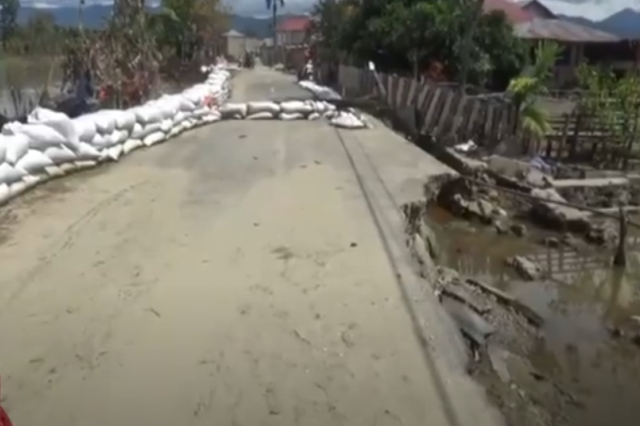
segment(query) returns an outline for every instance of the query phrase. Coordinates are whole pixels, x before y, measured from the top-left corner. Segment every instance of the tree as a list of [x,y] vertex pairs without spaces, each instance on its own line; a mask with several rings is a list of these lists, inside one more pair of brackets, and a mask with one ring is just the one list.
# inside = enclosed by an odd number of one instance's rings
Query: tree
[[271,10],[272,14],[272,19],[273,41],[273,45],[277,47],[277,27],[276,29],[277,21],[277,13],[279,8],[284,8],[285,4],[284,0],[266,0],[266,6],[267,10]]
[[[448,0],[368,0],[364,3],[353,0],[322,0],[314,10],[315,26],[321,46],[344,52],[360,66],[372,60],[382,72],[419,74],[436,64],[448,75],[467,77],[461,79],[477,85],[501,85],[503,90],[512,76],[517,75],[526,57],[525,45],[513,35],[513,30],[503,13],[499,12],[471,16],[465,6],[478,5],[478,0],[461,0],[456,2]],[[475,19],[475,30],[466,31],[471,18]]]
[[5,48],[8,41],[15,32],[17,28],[17,17],[20,5],[19,0],[0,0],[0,36],[2,40],[3,49]]

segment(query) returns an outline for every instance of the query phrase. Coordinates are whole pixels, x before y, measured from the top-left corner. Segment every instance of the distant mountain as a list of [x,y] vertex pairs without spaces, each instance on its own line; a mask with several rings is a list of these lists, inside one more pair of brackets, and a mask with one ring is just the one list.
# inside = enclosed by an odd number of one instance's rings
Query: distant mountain
[[571,16],[558,15],[558,19],[563,19],[581,25],[597,29],[627,39],[636,39],[640,38],[640,12],[632,9],[624,9],[616,13],[601,21],[592,21],[584,18]]
[[[231,15],[231,28],[244,34],[260,38],[266,38],[271,36],[272,32],[271,19],[267,12],[264,17],[255,17],[235,15]],[[110,18],[112,11],[112,5],[97,5],[85,6],[83,13],[83,22],[86,28],[99,28]],[[78,23],[78,11],[77,7],[60,7],[56,8],[45,9],[52,14],[58,24],[64,26],[76,26]],[[41,9],[30,7],[21,7],[19,13],[18,22],[25,23]],[[300,16],[298,15],[283,14],[278,16],[278,20],[289,16]],[[153,6],[148,8],[150,11],[158,10],[158,8]]]

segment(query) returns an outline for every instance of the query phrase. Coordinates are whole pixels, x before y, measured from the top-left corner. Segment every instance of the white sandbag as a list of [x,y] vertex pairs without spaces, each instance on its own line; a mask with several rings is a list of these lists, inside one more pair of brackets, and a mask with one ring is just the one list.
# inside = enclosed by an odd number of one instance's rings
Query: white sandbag
[[129,132],[125,130],[120,130],[116,129],[109,135],[105,138],[109,145],[107,146],[111,146],[124,143],[128,138],[129,140]]
[[315,112],[310,114],[309,114],[307,118],[309,120],[316,120],[320,118],[321,118],[321,114],[317,112]]
[[165,119],[161,122],[160,127],[160,131],[162,131],[164,133],[168,133],[174,126],[174,124],[172,120],[170,119]]
[[116,116],[121,112],[116,110],[102,110],[104,111],[99,111],[92,114],[97,131],[102,134],[111,134],[116,127]]
[[2,135],[0,135],[0,163],[4,162],[6,158],[7,150],[7,146],[3,139],[6,137]]
[[64,163],[59,165],[59,168],[66,174],[72,173],[77,170],[77,168],[76,164],[73,163],[75,162],[71,162],[69,163]]
[[152,104],[151,105],[147,104],[133,109],[133,111],[136,117],[136,121],[141,124],[147,124],[159,122],[162,120],[162,114],[161,110],[156,107]]
[[116,116],[115,125],[117,130],[123,130],[129,132],[133,128],[136,123],[136,117],[135,113],[130,110],[122,111]]
[[19,134],[15,135],[0,135],[0,145],[5,146],[5,161],[11,164],[14,164],[21,158],[26,154],[29,149],[29,138],[24,134]]
[[317,101],[313,103],[314,109],[315,112],[321,114],[325,112],[327,110],[325,102],[321,101]]
[[279,120],[289,121],[296,120],[305,119],[305,114],[299,113],[287,113],[283,112],[278,115]]
[[219,111],[220,111],[222,117],[226,119],[229,118],[242,118],[246,117],[247,113],[247,103],[226,103],[220,107]]
[[33,123],[49,121],[69,120],[69,118],[66,114],[41,107],[37,107],[28,115],[27,120],[29,123]]
[[91,115],[85,115],[71,120],[75,128],[78,135],[80,141],[85,142],[89,142],[93,140],[97,133],[97,130],[94,117]]
[[75,162],[76,170],[82,170],[92,168],[97,166],[99,162],[92,160],[83,160],[81,161],[77,161]]
[[151,134],[147,136],[143,139],[143,144],[146,146],[151,146],[163,141],[167,138],[166,137],[165,133],[161,131],[157,131],[157,132]]
[[73,151],[63,146],[58,147],[51,147],[44,151],[44,154],[55,164],[59,164],[71,162],[77,160],[77,155]]
[[196,104],[185,96],[181,96],[180,98],[180,102],[179,107],[180,111],[189,112],[194,111],[196,108]]
[[348,129],[359,129],[366,128],[366,125],[352,113],[346,113],[344,112],[331,119],[330,124],[336,127]]
[[247,114],[251,115],[259,113],[271,113],[272,116],[276,116],[281,112],[281,108],[279,104],[275,102],[269,101],[263,101],[259,102],[251,102],[247,103]]
[[16,122],[6,124],[3,129],[3,134],[12,135],[22,134],[26,135],[29,141],[29,148],[43,151],[47,148],[52,146],[67,145],[67,141],[65,137],[56,130],[48,125],[38,123],[26,124]]
[[123,148],[123,152],[125,155],[130,153],[131,152],[144,146],[143,142],[141,140],[137,139],[130,139],[126,141],[125,141],[122,146]]
[[53,178],[61,177],[65,175],[66,174],[63,169],[57,166],[58,165],[55,165],[51,166],[45,167],[45,173],[46,173],[48,177]]
[[210,109],[206,107],[200,107],[192,112],[192,114],[190,118],[201,119],[211,113]]
[[43,172],[46,167],[54,165],[53,161],[42,152],[42,151],[34,149],[29,149],[27,153],[16,163],[15,167],[21,169],[25,170],[28,174],[35,174]]
[[246,119],[251,120],[263,120],[274,119],[276,116],[270,112],[256,112],[258,113],[251,114],[246,117]]
[[157,132],[161,130],[161,122],[158,122],[149,124],[146,125],[136,124],[130,135],[130,139],[143,139],[147,136],[153,133]]
[[117,145],[107,149],[108,151],[108,157],[112,160],[117,162],[122,155],[123,153],[123,146],[121,145]]
[[27,175],[23,177],[22,181],[25,185],[25,190],[29,189],[34,187],[40,183],[49,179],[50,178],[46,173],[40,173],[33,175]]
[[282,112],[288,114],[299,113],[305,115],[309,114],[314,112],[314,108],[312,104],[302,101],[287,101],[280,103],[280,108]]
[[79,149],[76,153],[79,160],[97,160],[100,156],[100,152],[95,148],[88,144],[84,142],[80,142]]
[[213,123],[221,120],[220,114],[214,113],[207,116],[203,117],[203,122],[206,123]]
[[0,205],[1,205],[7,202],[10,198],[10,194],[9,185],[2,183],[0,183]]
[[13,198],[18,196],[30,189],[32,187],[27,182],[21,181],[17,181],[9,185],[9,198]]
[[18,168],[10,164],[5,162],[5,163],[0,164],[0,183],[3,183],[9,185],[13,183],[21,180],[28,173],[24,169]]
[[[64,138],[66,142],[65,145],[74,150],[78,150],[78,145],[80,141],[79,134],[73,121],[66,116],[65,114],[41,108],[36,108],[28,118],[29,124],[40,124],[49,127],[54,130]],[[29,146],[33,149],[42,149],[32,144]]]

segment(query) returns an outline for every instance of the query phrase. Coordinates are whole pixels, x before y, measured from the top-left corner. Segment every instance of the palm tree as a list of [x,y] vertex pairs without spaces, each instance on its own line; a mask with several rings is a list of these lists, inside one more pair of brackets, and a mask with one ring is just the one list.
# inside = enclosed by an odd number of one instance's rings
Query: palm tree
[[272,14],[273,43],[274,47],[278,46],[277,45],[277,38],[276,23],[277,13],[279,8],[284,8],[285,4],[284,0],[266,0],[266,6],[267,10],[271,10]]

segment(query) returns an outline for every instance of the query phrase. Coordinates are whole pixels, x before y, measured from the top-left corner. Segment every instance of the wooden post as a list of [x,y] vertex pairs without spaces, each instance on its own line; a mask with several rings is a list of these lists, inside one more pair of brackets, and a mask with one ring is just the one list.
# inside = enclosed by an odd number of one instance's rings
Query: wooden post
[[613,266],[621,268],[626,268],[626,247],[627,225],[627,219],[622,204],[619,204],[619,237],[618,244],[615,255],[613,261]]

